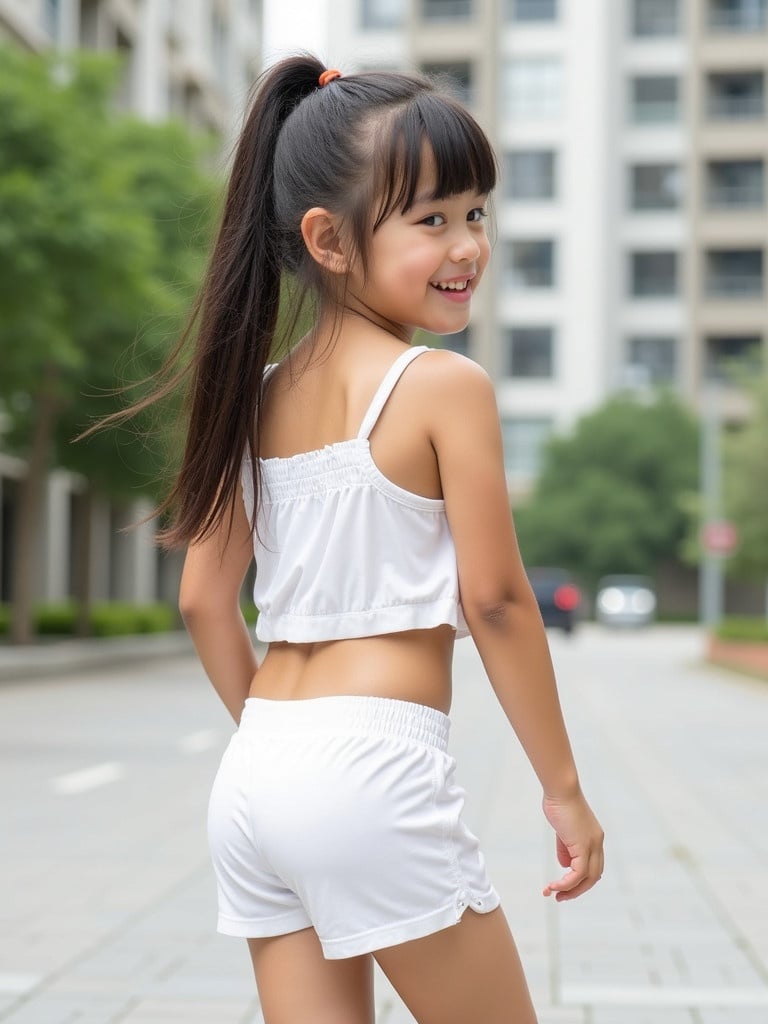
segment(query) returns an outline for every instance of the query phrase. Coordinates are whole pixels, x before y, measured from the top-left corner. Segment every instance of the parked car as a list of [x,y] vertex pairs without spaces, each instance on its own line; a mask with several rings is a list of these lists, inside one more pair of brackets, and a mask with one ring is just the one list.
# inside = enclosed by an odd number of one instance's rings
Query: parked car
[[602,578],[598,584],[596,600],[596,616],[598,621],[607,626],[639,627],[654,622],[657,603],[653,582],[649,577],[638,575],[611,575]]
[[527,573],[543,619],[545,626],[559,628],[569,635],[573,630],[577,620],[577,614],[582,601],[581,592],[568,571],[560,568],[547,568],[538,567],[529,569]]

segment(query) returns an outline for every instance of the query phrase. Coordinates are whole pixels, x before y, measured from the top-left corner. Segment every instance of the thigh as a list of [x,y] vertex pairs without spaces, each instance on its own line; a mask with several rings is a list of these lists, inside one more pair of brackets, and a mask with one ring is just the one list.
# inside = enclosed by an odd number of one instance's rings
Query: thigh
[[310,928],[280,936],[248,940],[265,1024],[373,1024],[374,1018],[372,969],[372,957],[368,955],[336,960],[325,960],[314,928]]
[[458,924],[426,937],[377,951],[374,955],[378,963],[419,1024],[529,1024],[536,1024],[536,1017],[516,947],[503,912],[500,908],[486,914],[477,914],[468,909]]

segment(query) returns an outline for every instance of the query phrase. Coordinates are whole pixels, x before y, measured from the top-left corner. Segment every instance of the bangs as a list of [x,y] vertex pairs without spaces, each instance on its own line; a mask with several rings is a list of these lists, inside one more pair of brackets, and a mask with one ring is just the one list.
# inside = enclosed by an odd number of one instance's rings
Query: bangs
[[433,159],[435,180],[431,198],[438,199],[466,192],[484,195],[493,191],[497,177],[496,159],[486,135],[474,119],[462,106],[443,94],[428,91],[418,95],[405,105],[397,108],[386,130],[376,132],[379,140],[375,145],[375,195],[379,197],[379,205],[373,227],[374,232],[396,209],[406,213],[414,203],[425,157],[429,153]]

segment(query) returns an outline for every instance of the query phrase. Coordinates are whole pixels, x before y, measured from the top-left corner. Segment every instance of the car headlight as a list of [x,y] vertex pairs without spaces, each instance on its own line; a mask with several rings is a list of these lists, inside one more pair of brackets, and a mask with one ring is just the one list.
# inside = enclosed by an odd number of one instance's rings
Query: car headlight
[[636,613],[642,615],[647,615],[652,613],[656,607],[656,599],[654,595],[650,590],[644,589],[639,589],[632,594],[631,602],[632,610]]
[[625,595],[618,587],[609,587],[599,592],[598,598],[598,605],[601,611],[607,614],[618,614],[625,610],[627,600]]

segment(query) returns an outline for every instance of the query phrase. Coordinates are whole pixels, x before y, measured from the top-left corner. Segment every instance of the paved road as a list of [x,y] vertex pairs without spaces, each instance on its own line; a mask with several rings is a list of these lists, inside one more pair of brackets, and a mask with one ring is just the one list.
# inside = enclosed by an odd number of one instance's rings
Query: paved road
[[[768,1020],[768,903],[763,873],[768,854],[767,789],[768,686],[700,666],[700,639],[693,630],[673,629],[614,635],[589,626],[573,639],[551,637],[564,704],[586,789],[609,834],[607,872],[599,888],[572,905],[556,906],[540,897],[541,884],[554,871],[553,842],[540,815],[537,785],[489,689],[471,640],[457,644],[453,746],[468,793],[468,819],[479,834],[526,964],[542,1024],[766,1024]],[[204,816],[210,782],[231,726],[193,660],[183,658],[81,676],[0,686],[0,1023],[19,1024],[256,1024],[260,1019],[244,942],[215,935],[213,882],[205,849]],[[401,1024],[412,1020],[380,978],[378,1021]]]

